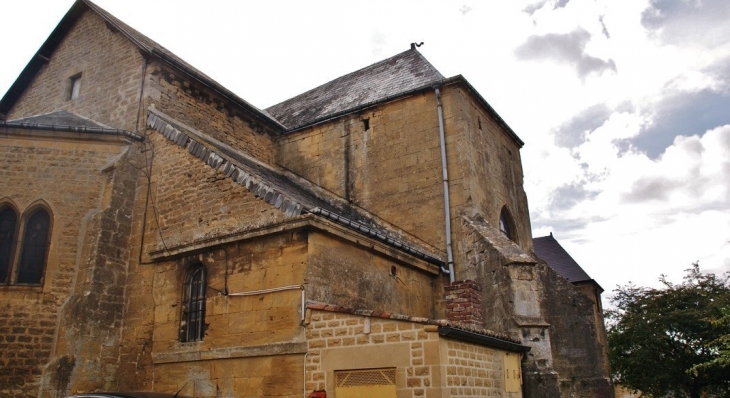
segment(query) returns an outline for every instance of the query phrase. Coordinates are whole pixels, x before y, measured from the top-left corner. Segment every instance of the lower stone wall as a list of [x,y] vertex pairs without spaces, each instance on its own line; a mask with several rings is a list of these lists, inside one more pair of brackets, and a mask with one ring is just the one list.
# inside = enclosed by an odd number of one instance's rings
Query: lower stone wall
[[308,347],[306,371],[306,391],[326,390],[329,397],[335,395],[334,371],[356,369],[396,368],[396,385],[399,397],[412,397],[435,396],[428,392],[436,389],[439,384],[438,341],[439,337],[435,330],[427,331],[428,327],[416,323],[320,311],[315,311],[311,316],[306,332]]
[[522,397],[522,392],[506,393],[504,387],[504,372],[503,359],[505,351],[439,336],[437,325],[409,320],[392,319],[397,315],[383,314],[365,316],[321,310],[314,310],[309,307],[307,319],[306,332],[308,351],[306,357],[305,396],[314,391],[323,390],[331,397],[344,395],[336,377],[339,372],[370,370],[381,370],[395,374],[395,398],[409,398],[504,397]]
[[[21,296],[16,292],[0,292],[0,297],[2,313],[0,317],[0,341],[0,397],[11,397],[37,396],[43,366],[51,355],[54,342],[56,326],[58,321],[56,311],[57,306],[56,302],[39,293],[27,292]],[[19,300],[11,295],[20,296]],[[61,369],[59,365],[59,375]]]
[[452,340],[444,340],[447,350],[446,381],[450,397],[494,397],[511,396],[504,393],[503,376],[503,353],[494,349]]
[[199,398],[244,397],[302,398],[303,376],[303,355],[283,355],[263,356],[170,363],[155,365],[154,388],[155,392],[174,393],[180,391],[180,395]]

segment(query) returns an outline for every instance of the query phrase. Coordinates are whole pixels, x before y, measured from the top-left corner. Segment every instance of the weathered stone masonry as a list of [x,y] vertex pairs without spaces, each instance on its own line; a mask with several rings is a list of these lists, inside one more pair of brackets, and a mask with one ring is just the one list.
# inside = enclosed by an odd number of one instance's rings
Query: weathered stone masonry
[[[0,187],[0,206],[10,206],[20,214],[40,204],[53,216],[44,281],[38,286],[0,285],[0,395],[54,397],[84,391],[123,390],[174,392],[200,397],[238,396],[301,397],[318,388],[343,396],[355,385],[338,382],[358,372],[380,372],[382,387],[398,397],[504,397],[611,396],[600,322],[593,302],[534,255],[519,150],[523,142],[463,77],[444,78],[413,46],[410,50],[342,77],[262,111],[244,101],[159,45],[86,0],[78,0],[6,96],[0,99]],[[191,266],[205,269],[205,317],[200,340],[180,341],[187,278]],[[445,221],[436,86],[443,112],[451,219]],[[455,267],[454,284],[445,273],[446,223],[451,227]],[[498,229],[503,209],[507,211],[514,234],[510,239]],[[80,82],[78,97],[71,98],[72,77]]]

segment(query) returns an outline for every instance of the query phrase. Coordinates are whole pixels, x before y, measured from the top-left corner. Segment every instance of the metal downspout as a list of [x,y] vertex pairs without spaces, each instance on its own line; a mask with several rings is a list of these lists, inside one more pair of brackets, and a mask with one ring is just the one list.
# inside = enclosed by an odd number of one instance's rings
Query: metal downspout
[[440,145],[442,169],[443,183],[444,208],[446,243],[447,259],[448,271],[442,267],[442,271],[449,274],[450,284],[455,281],[454,267],[452,247],[451,226],[449,191],[449,185],[447,167],[446,149],[442,105],[440,91],[438,86],[434,87],[437,101],[437,107],[439,130]]

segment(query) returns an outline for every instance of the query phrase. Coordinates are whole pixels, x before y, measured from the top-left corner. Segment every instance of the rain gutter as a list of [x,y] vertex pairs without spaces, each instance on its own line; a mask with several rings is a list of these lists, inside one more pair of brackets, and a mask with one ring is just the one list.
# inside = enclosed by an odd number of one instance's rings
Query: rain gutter
[[389,237],[367,226],[319,207],[306,210],[310,213],[321,216],[362,234],[381,242],[389,246],[430,263],[439,266],[443,270],[443,261],[437,258],[427,254],[417,249],[398,240]]
[[443,108],[440,91],[440,85],[434,86],[437,103],[437,113],[439,129],[440,148],[441,156],[444,205],[444,214],[445,232],[447,259],[447,269],[442,266],[441,271],[449,275],[449,280],[452,284],[455,280],[453,254],[452,248],[450,207],[449,192],[449,184],[447,167],[447,163],[443,117]]
[[82,127],[63,125],[56,125],[33,123],[28,123],[8,121],[4,121],[0,120],[0,127],[34,130],[55,131],[61,132],[84,133],[88,133],[115,136],[121,136],[140,142],[144,140],[144,136],[125,130],[96,127]]
[[530,351],[531,347],[489,336],[450,326],[439,326],[438,331],[439,335],[473,343],[485,346],[501,349],[512,352],[526,353]]

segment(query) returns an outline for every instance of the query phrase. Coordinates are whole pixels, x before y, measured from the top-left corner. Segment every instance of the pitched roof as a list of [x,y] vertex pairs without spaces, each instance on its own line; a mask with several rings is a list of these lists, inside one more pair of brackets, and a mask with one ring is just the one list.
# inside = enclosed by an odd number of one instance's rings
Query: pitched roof
[[535,253],[560,275],[572,283],[579,282],[592,281],[592,279],[556,240],[551,234],[548,236],[533,238],[533,249]]
[[7,121],[0,120],[0,127],[15,128],[34,130],[56,131],[79,133],[84,133],[108,135],[116,135],[123,136],[138,141],[142,141],[144,137],[143,135],[125,130],[115,129],[79,115],[63,110],[48,113],[36,115],[24,118]]
[[63,40],[74,24],[88,8],[92,10],[105,20],[110,28],[118,31],[126,37],[143,52],[151,56],[158,58],[198,81],[232,102],[252,113],[256,118],[279,131],[284,127],[270,115],[239,97],[173,53],[104,10],[89,0],[77,0],[22,72],[18,78],[0,101],[0,119],[9,111],[37,74]]
[[29,124],[47,125],[56,126],[62,125],[66,126],[95,128],[110,128],[110,127],[97,122],[74,113],[64,110],[27,117],[8,121],[8,123]]
[[369,104],[377,103],[392,97],[398,96],[410,91],[425,88],[445,79],[416,49],[410,49],[399,54],[331,81],[297,96],[265,109],[290,130],[330,118]]

